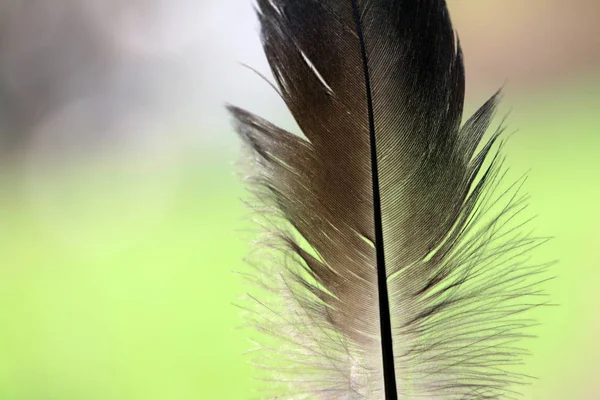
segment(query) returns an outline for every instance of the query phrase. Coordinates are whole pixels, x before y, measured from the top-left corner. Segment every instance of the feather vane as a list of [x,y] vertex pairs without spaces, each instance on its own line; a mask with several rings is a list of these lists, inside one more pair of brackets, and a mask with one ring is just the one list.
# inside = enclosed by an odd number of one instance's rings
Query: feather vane
[[471,117],[462,123],[465,86],[463,56],[443,0],[256,0],[263,46],[281,96],[303,132],[303,137],[284,130],[243,109],[230,106],[236,128],[252,154],[248,178],[269,221],[266,255],[262,254],[250,279],[268,295],[250,297],[254,305],[248,319],[257,329],[273,337],[278,346],[263,345],[257,364],[273,371],[268,397],[298,399],[492,399],[517,397],[513,387],[524,379],[506,368],[519,362],[523,352],[512,344],[532,322],[519,316],[539,303],[537,287],[531,283],[546,267],[527,265],[527,251],[541,241],[520,232],[521,224],[511,225],[524,208],[526,198],[519,195],[516,184],[493,199],[494,189],[502,179],[502,156],[492,150],[502,132],[501,128],[482,144],[500,96],[496,94]]

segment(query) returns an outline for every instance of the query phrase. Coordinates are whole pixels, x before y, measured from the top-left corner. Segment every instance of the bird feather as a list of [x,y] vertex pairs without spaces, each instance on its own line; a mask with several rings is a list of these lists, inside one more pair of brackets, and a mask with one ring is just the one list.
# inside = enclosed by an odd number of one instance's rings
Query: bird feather
[[541,303],[536,283],[545,266],[528,265],[527,251],[541,242],[514,223],[526,205],[517,183],[497,195],[497,189],[504,176],[501,127],[483,142],[500,97],[499,92],[462,124],[465,87],[463,56],[444,0],[256,0],[263,47],[280,93],[303,135],[292,134],[241,108],[229,106],[237,131],[249,149],[247,176],[257,200],[255,207],[264,218],[266,235],[249,278],[260,291],[249,296],[248,321],[271,338],[257,348],[255,362],[267,371],[266,399],[493,399],[518,397],[514,387],[525,380],[509,367],[519,363],[524,352],[513,344],[533,322],[520,314]]

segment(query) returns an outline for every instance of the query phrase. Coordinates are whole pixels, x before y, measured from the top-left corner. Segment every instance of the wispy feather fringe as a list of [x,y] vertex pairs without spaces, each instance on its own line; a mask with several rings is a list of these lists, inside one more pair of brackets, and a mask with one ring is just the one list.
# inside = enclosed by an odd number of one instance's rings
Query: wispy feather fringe
[[[510,185],[506,181],[507,169],[501,154],[502,142],[497,147],[496,154],[484,174],[474,183],[468,207],[463,210],[459,229],[452,231],[437,251],[429,255],[429,261],[437,264],[436,280],[430,286],[442,281],[443,285],[428,292],[410,294],[425,311],[408,324],[396,328],[415,339],[408,345],[399,345],[397,355],[406,367],[399,370],[401,399],[518,399],[518,386],[529,383],[530,377],[517,372],[528,352],[519,345],[520,340],[532,336],[527,332],[538,323],[527,315],[527,311],[548,304],[548,296],[539,285],[548,279],[547,270],[552,263],[531,264],[531,250],[547,242],[548,238],[534,236],[530,229],[532,218],[526,216],[528,196],[522,190],[526,175]],[[334,312],[314,293],[323,289],[312,275],[303,257],[318,257],[288,222],[278,205],[265,176],[264,157],[247,146],[248,156],[239,164],[251,194],[246,204],[254,215],[254,222],[261,227],[262,236],[253,244],[254,250],[247,260],[253,271],[243,276],[250,285],[248,295],[241,303],[248,326],[260,333],[249,353],[251,362],[259,371],[257,378],[263,381],[258,398],[283,399],[374,399],[373,393],[364,390],[370,386],[368,375],[353,372],[362,369],[351,345],[330,321],[329,313]],[[237,128],[243,132],[253,125],[260,131],[262,124],[272,129],[268,121],[249,121]],[[503,133],[500,128],[490,141],[490,145]],[[251,142],[252,132],[245,139]]]

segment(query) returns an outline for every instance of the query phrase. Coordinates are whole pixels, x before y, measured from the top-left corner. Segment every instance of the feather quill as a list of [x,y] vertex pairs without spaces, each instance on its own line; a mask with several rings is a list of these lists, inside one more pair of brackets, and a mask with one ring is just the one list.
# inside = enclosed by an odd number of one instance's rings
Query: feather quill
[[520,234],[522,225],[513,222],[526,205],[516,183],[494,198],[494,189],[502,177],[502,157],[493,149],[503,130],[499,129],[482,145],[500,96],[496,94],[462,125],[465,82],[462,51],[454,33],[444,0],[256,0],[263,47],[281,95],[302,131],[303,137],[284,130],[240,108],[229,106],[237,131],[251,151],[247,177],[258,200],[256,208],[268,217],[267,237],[260,245],[267,250],[255,259],[256,272],[249,277],[264,294],[250,295],[249,320],[257,329],[273,338],[258,350],[257,364],[272,373],[265,397],[299,399],[505,399],[518,397],[514,387],[524,379],[510,369],[524,354],[513,344],[533,322],[520,315],[540,303],[536,278],[546,267],[527,265],[527,251],[541,242],[527,234]]

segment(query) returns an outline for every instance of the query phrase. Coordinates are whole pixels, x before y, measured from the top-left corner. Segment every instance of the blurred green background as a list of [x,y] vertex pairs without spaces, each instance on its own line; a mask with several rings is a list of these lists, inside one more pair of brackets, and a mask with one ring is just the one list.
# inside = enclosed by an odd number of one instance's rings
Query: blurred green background
[[[111,73],[104,78],[116,88],[105,101],[81,107],[81,97],[92,97],[104,90],[92,85],[67,96],[48,96],[48,106],[23,114],[32,102],[16,103],[20,112],[31,124],[12,122],[4,127],[20,134],[19,140],[6,141],[0,171],[0,400],[176,400],[209,399],[239,400],[255,398],[253,373],[243,353],[250,348],[238,309],[232,305],[245,289],[235,271],[248,270],[242,259],[248,251],[251,227],[241,200],[246,194],[235,172],[239,145],[221,109],[222,100],[236,101],[284,124],[291,124],[282,106],[259,79],[234,66],[234,60],[247,58],[266,72],[253,31],[253,16],[247,3],[230,0],[218,6],[201,3],[211,30],[199,32],[200,39],[213,32],[215,44],[198,39],[174,58],[176,65],[164,64],[165,56],[132,55],[115,61],[116,69],[134,74],[145,67],[160,71],[138,82],[139,97],[178,99],[177,110],[156,101],[151,109],[145,101],[134,101],[118,90],[125,84]],[[450,5],[466,51],[470,111],[508,78],[501,114],[510,111],[508,126],[517,130],[506,146],[507,163],[517,175],[530,171],[525,190],[531,194],[530,213],[538,215],[534,223],[537,233],[556,237],[534,255],[537,261],[559,260],[547,289],[557,306],[538,311],[538,338],[525,342],[534,355],[527,359],[526,372],[538,378],[524,390],[526,399],[557,400],[591,400],[600,398],[600,297],[597,290],[600,277],[600,75],[597,71],[599,29],[588,24],[589,13],[598,10],[597,3],[584,0],[570,3],[536,1],[528,8],[510,1],[487,6],[468,0]],[[6,102],[10,105],[22,88],[34,100],[40,96],[30,85],[14,83],[9,57],[0,63],[0,83],[9,88]],[[175,94],[161,85],[146,93],[147,82],[168,81],[178,71],[188,71]],[[35,34],[11,45],[18,56],[35,45]],[[251,22],[235,30],[217,23],[230,17],[237,6],[236,19]],[[118,113],[106,113],[103,107],[125,97]],[[182,34],[172,25],[162,27],[175,38]],[[87,78],[91,66],[73,64]],[[5,26],[0,39],[15,38]],[[543,3],[547,8],[537,15],[531,9]],[[142,59],[144,63],[129,71],[130,62]],[[209,54],[211,58],[198,62],[195,56]],[[80,55],[75,44],[67,53]],[[28,83],[32,78],[28,73],[19,78]],[[150,23],[136,25],[143,33]],[[229,66],[216,76],[215,71],[224,65]],[[198,93],[186,95],[186,86]],[[547,27],[553,35],[540,34]]]

